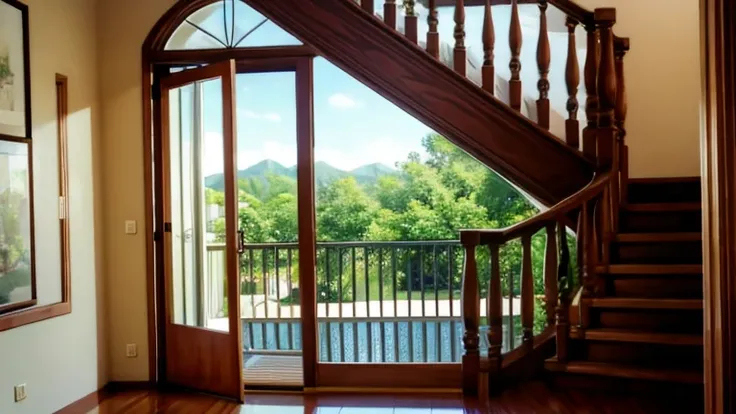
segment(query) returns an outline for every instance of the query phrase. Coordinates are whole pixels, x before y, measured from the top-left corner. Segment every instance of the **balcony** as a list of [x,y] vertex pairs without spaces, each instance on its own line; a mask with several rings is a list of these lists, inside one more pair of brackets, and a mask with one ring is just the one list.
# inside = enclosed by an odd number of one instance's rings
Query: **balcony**
[[[459,241],[419,241],[415,242],[317,242],[318,345],[320,362],[403,363],[460,363],[462,354],[461,288],[463,251]],[[246,384],[255,386],[273,384],[301,386],[301,307],[299,302],[298,247],[297,243],[268,243],[264,244],[246,244],[244,252],[240,257],[240,298]],[[205,314],[208,328],[227,327],[226,300],[224,290],[225,270],[224,265],[225,245],[211,244],[207,246],[207,296]],[[504,333],[503,353],[521,343],[520,296],[512,289],[506,289],[503,298]],[[480,302],[481,316],[481,349],[488,348],[485,298]]]

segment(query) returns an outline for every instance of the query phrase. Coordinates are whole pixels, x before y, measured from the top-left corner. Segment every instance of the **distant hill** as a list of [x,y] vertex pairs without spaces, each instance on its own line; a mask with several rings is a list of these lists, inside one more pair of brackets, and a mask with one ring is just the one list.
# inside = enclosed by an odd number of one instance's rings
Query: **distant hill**
[[[377,163],[370,164],[359,167],[351,171],[345,171],[332,166],[327,163],[322,161],[315,162],[315,179],[316,185],[325,185],[336,180],[351,176],[355,178],[358,183],[365,185],[370,185],[376,183],[381,176],[394,175],[399,172],[383,164]],[[264,160],[246,169],[238,171],[237,175],[239,179],[261,179],[265,184],[269,175],[285,176],[293,179],[297,179],[297,171],[296,166],[286,167],[275,161],[271,160]],[[224,179],[223,174],[216,174],[205,178],[205,185],[209,188],[220,191],[224,190]]]

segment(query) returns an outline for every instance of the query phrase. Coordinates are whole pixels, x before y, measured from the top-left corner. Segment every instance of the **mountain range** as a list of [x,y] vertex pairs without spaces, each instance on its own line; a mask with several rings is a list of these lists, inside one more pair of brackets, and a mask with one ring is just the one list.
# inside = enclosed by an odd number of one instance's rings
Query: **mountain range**
[[[388,175],[395,175],[399,173],[390,167],[380,163],[375,163],[364,165],[349,171],[342,170],[332,166],[325,162],[319,161],[315,163],[315,181],[316,185],[324,185],[336,180],[348,177],[354,177],[358,183],[365,185],[374,184],[380,177]],[[276,161],[270,160],[264,160],[243,170],[239,170],[237,174],[238,179],[258,179],[266,182],[269,175],[285,176],[293,179],[297,178],[297,166],[286,167]],[[205,187],[220,191],[224,190],[224,178],[223,174],[215,174],[205,178]]]

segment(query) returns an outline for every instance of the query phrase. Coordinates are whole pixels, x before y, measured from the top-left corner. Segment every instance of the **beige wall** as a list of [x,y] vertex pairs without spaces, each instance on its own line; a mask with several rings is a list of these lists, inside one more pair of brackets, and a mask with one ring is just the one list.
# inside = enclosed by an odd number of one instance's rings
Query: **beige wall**
[[[108,346],[111,380],[148,380],[147,313],[146,279],[145,214],[143,160],[141,86],[141,48],[147,34],[162,14],[174,4],[175,0],[101,0],[99,6],[99,63],[102,106],[103,144],[102,148],[104,164],[102,177],[104,184],[105,272],[107,276],[109,337]],[[124,235],[124,220],[138,220],[139,233],[134,236]],[[136,342],[139,346],[138,359],[125,358],[125,345]]]
[[[34,157],[37,280],[39,304],[48,304],[60,301],[60,260],[57,198],[58,194],[55,75],[59,73],[69,76],[69,186],[73,313],[0,333],[0,413],[7,414],[21,413],[36,414],[52,412],[96,390],[108,381],[104,329],[104,303],[103,284],[96,267],[100,262],[99,226],[95,219],[95,199],[100,195],[93,190],[99,185],[94,155],[99,146],[99,114],[96,43],[96,0],[67,0],[63,1],[29,0],[30,16]],[[28,398],[20,403],[13,403],[13,385],[26,383]]]
[[[140,61],[142,43],[157,19],[176,1],[172,0],[100,0],[99,24],[101,29],[99,46],[104,139],[103,154],[105,253],[106,282],[110,293],[108,301],[110,376],[114,380],[144,380],[148,378],[147,359],[147,333],[145,235],[125,236],[123,230],[124,219],[136,219],[143,231],[145,201],[144,194]],[[699,175],[698,125],[699,81],[698,2],[690,0],[676,0],[678,7],[672,7],[672,0],[600,0],[582,0],[581,4],[591,7],[611,4],[619,9],[616,33],[632,38],[632,50],[627,59],[629,98],[629,137],[633,177]],[[139,343],[139,359],[125,359],[125,343]]]
[[631,37],[631,50],[625,58],[627,92],[628,96],[627,139],[630,150],[631,176],[640,177],[700,176],[700,51],[699,28],[699,2],[694,0],[576,0],[579,4],[591,10],[596,7],[615,7],[617,11],[617,22],[613,32],[620,36]]

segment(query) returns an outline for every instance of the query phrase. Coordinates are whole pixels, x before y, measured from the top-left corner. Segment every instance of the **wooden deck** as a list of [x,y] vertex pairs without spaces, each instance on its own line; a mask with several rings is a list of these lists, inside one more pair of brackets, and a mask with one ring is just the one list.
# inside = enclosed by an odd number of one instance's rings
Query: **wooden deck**
[[282,388],[286,389],[295,388],[301,388],[303,385],[303,380],[302,357],[295,355],[246,355],[245,358],[243,374],[246,388]]

